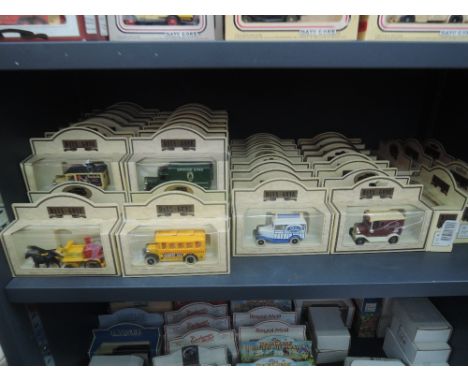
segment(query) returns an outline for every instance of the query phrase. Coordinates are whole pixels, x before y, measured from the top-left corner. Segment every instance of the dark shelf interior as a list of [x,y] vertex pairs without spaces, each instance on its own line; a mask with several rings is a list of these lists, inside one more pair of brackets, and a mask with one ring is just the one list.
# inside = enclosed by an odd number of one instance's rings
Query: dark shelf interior
[[[229,110],[231,138],[239,138],[265,130],[284,138],[310,137],[325,131],[338,131],[350,137],[362,137],[370,147],[376,148],[380,139],[399,137],[436,138],[442,141],[452,155],[466,159],[466,130],[468,94],[458,91],[468,85],[468,70],[453,70],[468,67],[468,44],[462,43],[305,43],[219,43],[192,44],[129,44],[107,43],[0,44],[0,63],[2,127],[1,178],[0,190],[11,217],[10,203],[28,201],[18,163],[30,154],[29,138],[66,126],[79,118],[82,112],[105,107],[117,101],[133,101],[144,106],[170,110],[189,102],[203,103],[214,109]],[[454,253],[405,253],[304,256],[290,258],[232,259],[232,274],[227,276],[142,278],[72,277],[12,279],[6,259],[0,254],[0,339],[11,364],[42,364],[41,354],[35,344],[26,310],[26,304],[38,304],[52,351],[58,364],[85,364],[88,344],[96,313],[104,309],[100,302],[134,299],[168,300],[172,299],[257,298],[428,296],[468,296],[468,246],[457,246]],[[452,364],[468,364],[466,298],[437,298],[437,304],[454,327]],[[359,345],[359,341],[352,344],[361,356],[378,344]],[[162,52],[159,58],[149,59],[152,49]],[[70,323],[76,329],[70,334]],[[122,55],[113,54],[121,48]]]

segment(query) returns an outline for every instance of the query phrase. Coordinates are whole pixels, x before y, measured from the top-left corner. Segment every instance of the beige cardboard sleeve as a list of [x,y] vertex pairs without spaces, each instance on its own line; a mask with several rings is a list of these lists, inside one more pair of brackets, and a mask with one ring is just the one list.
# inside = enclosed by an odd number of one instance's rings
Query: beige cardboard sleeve
[[[419,185],[405,185],[392,178],[379,176],[364,179],[350,187],[342,187],[330,189],[330,203],[335,215],[334,223],[332,253],[341,253],[364,252],[372,253],[377,252],[387,252],[419,250],[425,249],[432,216],[432,210],[421,201],[423,187]],[[369,210],[384,211],[388,209],[390,217],[391,210],[403,210],[407,216],[401,237],[397,243],[391,244],[387,241],[365,243],[360,246],[351,239],[350,230],[356,223],[360,223],[363,219],[364,211]]]
[[[123,223],[117,233],[117,242],[124,276],[149,276],[225,274],[229,272],[229,230],[228,207],[225,201],[208,202],[201,198],[186,192],[178,191],[170,191],[157,194],[154,198],[140,204],[128,204],[124,205]],[[152,241],[157,229],[205,229],[209,238],[207,242],[207,251],[206,258],[194,264],[187,264],[183,262],[161,262],[152,266],[146,264],[143,260],[138,258],[147,243]],[[158,206],[179,206],[193,206],[193,215],[182,216],[174,213],[168,216],[158,216],[157,211]]]
[[419,175],[413,181],[420,183],[424,186],[423,193],[423,202],[429,206],[433,211],[432,220],[426,247],[426,251],[445,252],[451,252],[454,241],[467,230],[467,222],[463,220],[463,216],[465,209],[468,205],[468,199],[466,193],[459,189],[453,175],[444,167],[438,166],[429,168],[421,164]]
[[359,16],[355,15],[331,15],[327,16],[309,15],[295,16],[301,18],[296,22],[246,22],[241,15],[230,15],[224,17],[225,23],[225,40],[303,40],[308,41],[331,40],[356,40],[358,30]]
[[[187,162],[206,161],[212,162],[216,178],[216,183],[213,187],[218,190],[226,190],[228,187],[228,163],[226,155],[227,151],[227,138],[221,133],[207,133],[197,126],[193,125],[175,123],[162,128],[150,137],[139,137],[130,139],[131,150],[132,154],[127,163],[128,185],[130,192],[141,191],[139,188],[139,173],[137,166],[146,161],[153,163]],[[180,141],[181,139],[193,142],[194,145],[192,150],[184,150],[180,147],[173,150],[165,150],[162,142],[169,141]]]
[[[332,224],[332,216],[326,200],[326,190],[316,188],[318,182],[312,179],[308,181],[300,180],[293,174],[286,172],[282,174],[274,172],[268,172],[263,175],[259,173],[256,178],[249,182],[240,181],[234,182],[232,191],[233,249],[233,256],[292,255],[298,255],[328,253],[329,249],[329,240]],[[253,231],[258,225],[266,224],[267,216],[276,213],[302,213],[309,218],[306,238],[295,245],[288,243],[267,243],[263,246],[256,245]],[[275,200],[265,197],[269,194],[277,192],[296,194],[289,201],[280,197]]]
[[[55,175],[63,174],[62,162],[66,161],[68,162],[89,160],[94,161],[105,161],[108,167],[110,182],[107,190],[116,191],[125,191],[125,173],[123,162],[127,156],[129,151],[128,142],[127,138],[119,137],[107,137],[96,131],[81,127],[69,127],[59,131],[49,138],[31,138],[32,155],[21,162],[21,167],[25,182],[28,191],[46,191],[53,186],[53,182]],[[86,151],[82,148],[72,151],[66,150],[65,145],[65,141],[84,141],[93,142],[95,149],[90,151]],[[41,174],[37,173],[37,166],[44,162],[44,168]],[[40,177],[47,177],[46,181]]]
[[[468,40],[468,15],[462,15],[463,19],[462,23],[450,23],[448,14],[444,21],[441,16],[419,15],[411,15],[415,18],[415,22],[403,22],[401,18],[406,15],[367,15],[361,17],[359,32],[359,40],[382,40],[405,41],[464,41]],[[435,16],[437,20],[431,21]]]
[[[29,204],[13,204],[12,207],[16,218],[1,234],[2,241],[13,275],[18,276],[56,276],[75,275],[79,276],[92,275],[116,275],[120,273],[119,264],[115,257],[114,232],[119,226],[119,208],[117,204],[94,204],[89,200],[77,195],[60,193],[46,196],[37,202]],[[94,239],[97,235],[103,249],[106,265],[101,268],[49,268],[41,267],[35,269],[33,263],[25,262],[25,253],[27,245],[33,245],[49,249],[65,245],[68,238],[73,237],[76,244],[83,244],[85,236],[91,233]],[[77,217],[66,215],[59,217],[50,217],[49,208],[64,208],[78,208],[82,210],[81,216]],[[29,242],[27,234],[23,240],[15,240],[14,236],[25,230],[37,232],[31,239],[35,242]],[[66,234],[67,239],[61,237],[62,233]]]
[[204,15],[200,15],[200,23],[197,25],[128,25],[124,23],[123,16],[117,15],[108,16],[109,33],[111,41],[156,41],[160,40],[164,41],[195,40],[215,40],[222,39],[222,16]]

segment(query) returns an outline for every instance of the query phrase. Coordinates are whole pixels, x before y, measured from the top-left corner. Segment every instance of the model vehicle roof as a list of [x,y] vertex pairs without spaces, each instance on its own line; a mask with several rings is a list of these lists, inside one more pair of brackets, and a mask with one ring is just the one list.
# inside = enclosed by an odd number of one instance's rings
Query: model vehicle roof
[[86,162],[88,163],[78,164],[74,164],[69,167],[66,171],[65,173],[67,174],[74,173],[82,173],[99,172],[103,172],[107,170],[107,165],[103,162]]
[[394,209],[375,209],[371,210],[368,210],[364,211],[364,215],[368,216],[371,222],[376,221],[402,220],[406,219],[404,212],[402,210]]
[[155,236],[155,241],[176,242],[181,241],[185,241],[189,238],[194,241],[198,240],[199,241],[205,241],[205,231],[200,229],[187,229],[185,230],[162,230],[156,231]]

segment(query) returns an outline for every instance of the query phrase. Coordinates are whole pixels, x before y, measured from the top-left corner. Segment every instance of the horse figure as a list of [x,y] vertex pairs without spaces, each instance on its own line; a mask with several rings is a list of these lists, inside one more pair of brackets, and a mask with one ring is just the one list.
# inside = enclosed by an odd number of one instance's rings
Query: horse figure
[[32,257],[34,264],[35,268],[39,268],[41,264],[45,264],[47,268],[54,264],[60,267],[61,265],[61,261],[60,259],[64,257],[53,249],[48,250],[35,246],[28,246],[25,255],[25,259]]

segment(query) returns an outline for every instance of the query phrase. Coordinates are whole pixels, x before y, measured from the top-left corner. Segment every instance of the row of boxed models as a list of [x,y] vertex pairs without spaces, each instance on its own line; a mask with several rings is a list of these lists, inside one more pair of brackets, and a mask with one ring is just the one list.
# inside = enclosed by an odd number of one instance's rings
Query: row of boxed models
[[[137,276],[142,275],[228,274],[230,254],[235,256],[296,255],[365,252],[396,252],[421,250],[441,252],[451,252],[453,243],[465,242],[468,222],[466,210],[468,197],[461,172],[434,158],[432,167],[420,164],[417,170],[399,170],[388,160],[376,159],[358,139],[350,139],[336,133],[323,133],[311,139],[283,140],[268,134],[259,134],[242,141],[232,141],[229,183],[230,193],[224,189],[206,189],[194,182],[171,180],[159,184],[151,190],[133,194],[130,202],[112,200],[107,191],[83,182],[71,182],[41,193],[30,192],[34,203],[13,205],[16,219],[3,233],[2,238],[14,275],[100,274]],[[435,153],[435,141],[424,145]],[[76,195],[76,187],[85,190],[84,195]],[[459,167],[467,169],[463,162],[457,162]],[[403,143],[403,153],[410,142]],[[382,144],[390,146],[399,141]]]
[[[416,171],[396,166],[395,160],[377,158],[357,139],[350,139],[337,133],[323,133],[311,139],[300,139],[297,145],[291,140],[282,140],[267,134],[258,134],[243,141],[233,141],[231,145],[231,191],[233,234],[233,255],[335,253],[417,250],[440,251],[450,251],[454,242],[466,242],[467,216],[466,211],[468,196],[464,179],[467,167],[462,161],[443,163],[435,159],[425,164],[419,164]],[[382,147],[391,146],[397,141],[383,143],[379,152],[385,158]],[[431,151],[437,142],[429,141],[425,143]],[[403,145],[419,144],[416,140],[409,140]]]
[[132,40],[136,41],[169,40],[220,40],[224,38],[228,40],[343,40],[420,40],[453,41],[468,39],[468,15],[383,15],[369,16],[347,15],[241,15],[227,16],[193,15],[155,15],[77,16],[55,15],[12,15],[0,17],[0,33],[6,41],[82,40]]
[[[32,155],[22,161],[21,166],[30,200],[34,201],[48,193],[58,191],[73,192],[89,198],[96,202],[115,202],[140,201],[147,198],[152,189],[168,181],[186,181],[210,190],[226,190],[228,186],[227,174],[228,168],[228,123],[226,111],[213,111],[201,105],[191,104],[180,107],[172,112],[162,112],[156,109],[144,109],[132,103],[119,103],[101,111],[86,114],[82,120],[56,132],[47,132],[43,138],[31,138]],[[80,187],[77,182],[95,187]]]

